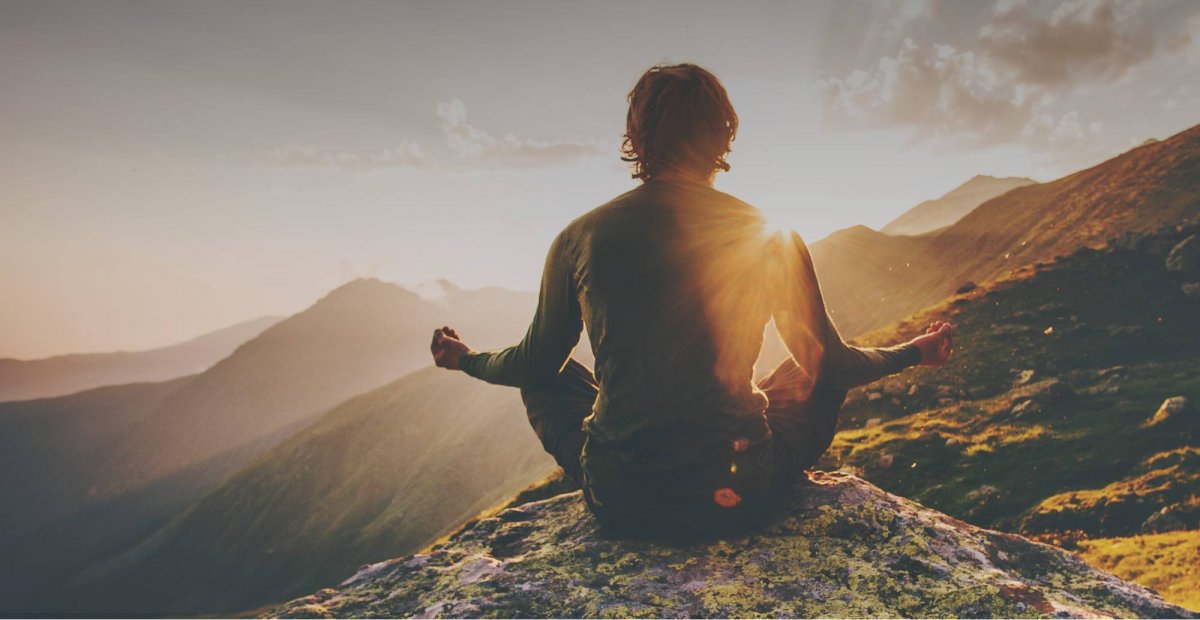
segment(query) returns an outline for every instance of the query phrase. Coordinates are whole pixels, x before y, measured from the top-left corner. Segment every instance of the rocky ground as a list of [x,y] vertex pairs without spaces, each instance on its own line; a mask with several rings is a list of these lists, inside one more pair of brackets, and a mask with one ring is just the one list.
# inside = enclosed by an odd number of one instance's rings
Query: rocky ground
[[343,584],[266,611],[266,616],[302,617],[416,616],[434,617],[1194,617],[1190,611],[1169,604],[1152,592],[1089,566],[1070,553],[1014,535],[978,528],[884,491],[852,475],[814,473],[768,527],[737,538],[679,545],[605,538],[575,492],[512,507],[476,521],[427,552],[365,567]]

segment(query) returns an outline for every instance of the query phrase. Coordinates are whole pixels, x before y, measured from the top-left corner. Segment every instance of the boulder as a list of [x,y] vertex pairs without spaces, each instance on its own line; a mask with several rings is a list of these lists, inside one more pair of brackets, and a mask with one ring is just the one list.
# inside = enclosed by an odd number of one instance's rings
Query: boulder
[[1011,390],[1010,395],[1014,405],[1026,401],[1032,401],[1039,405],[1052,403],[1073,394],[1073,390],[1069,385],[1057,378],[1049,378],[1020,387]]
[[1187,277],[1200,276],[1200,236],[1193,234],[1174,246],[1166,258],[1166,267],[1168,271]]
[[1042,411],[1041,405],[1036,400],[1026,400],[1017,404],[1012,408],[1011,413],[1018,418],[1029,415],[1038,413]]
[[975,527],[881,490],[853,475],[817,472],[801,482],[772,521],[756,531],[715,540],[671,543],[614,538],[601,533],[577,492],[510,508],[475,522],[424,553],[366,566],[336,588],[329,588],[259,613],[283,617],[966,617],[1195,617],[1192,612],[1169,604],[1149,590],[1090,567],[1071,553],[1017,536]]
[[1187,398],[1183,396],[1173,396],[1165,400],[1147,422],[1146,425],[1151,427],[1166,423],[1169,421],[1177,421],[1189,408],[1189,404]]
[[1141,533],[1152,534],[1173,531],[1194,530],[1200,528],[1200,503],[1182,502],[1163,507],[1145,520],[1141,527]]
[[1200,299],[1200,282],[1196,282],[1192,283],[1186,283],[1182,285],[1181,289],[1185,296],[1190,299]]

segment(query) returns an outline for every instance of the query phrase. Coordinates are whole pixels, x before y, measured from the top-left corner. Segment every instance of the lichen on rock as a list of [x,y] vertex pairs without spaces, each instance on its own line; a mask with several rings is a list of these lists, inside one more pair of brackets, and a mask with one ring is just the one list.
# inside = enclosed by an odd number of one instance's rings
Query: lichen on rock
[[1017,536],[975,527],[886,492],[852,475],[816,472],[800,484],[768,526],[734,537],[700,542],[672,543],[612,538],[599,530],[577,492],[513,507],[477,521],[424,553],[369,566],[339,586],[273,608],[266,615],[289,617],[377,616],[593,617],[1193,617],[1189,611],[1169,604],[1150,591],[1088,566],[1070,553]]

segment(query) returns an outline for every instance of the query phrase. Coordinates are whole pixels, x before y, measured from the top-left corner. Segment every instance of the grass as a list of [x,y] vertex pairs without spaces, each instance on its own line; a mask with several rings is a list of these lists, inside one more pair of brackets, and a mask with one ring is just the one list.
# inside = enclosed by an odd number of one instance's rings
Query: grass
[[1168,600],[1195,611],[1200,611],[1200,531],[1186,531],[1130,537],[1097,539],[1080,543],[1080,554],[1087,562],[1110,572],[1122,578],[1155,589]]
[[[853,470],[888,490],[974,523],[1021,533],[1069,547],[1110,536],[1127,536],[1153,529],[1146,519],[1165,507],[1184,517],[1183,527],[1196,528],[1196,494],[1200,484],[1200,418],[1194,410],[1200,401],[1200,302],[1184,297],[1178,280],[1164,269],[1162,256],[1127,249],[1081,250],[1053,263],[1035,265],[919,313],[897,325],[865,335],[860,342],[879,345],[908,338],[933,320],[944,317],[957,325],[953,363],[941,369],[917,368],[852,393],[843,412],[843,428],[820,466]],[[1067,387],[1028,412],[1014,412],[1016,379],[1032,370],[1031,383],[1052,379]],[[1146,425],[1165,398],[1186,396],[1193,410],[1164,424]],[[1177,584],[1165,571],[1156,580],[1169,600],[1184,604],[1177,592],[1197,592],[1195,581]],[[1126,563],[1150,561],[1134,549],[1126,549]],[[1181,534],[1161,539],[1163,545],[1188,538]],[[1165,233],[1180,238],[1192,231]],[[1192,542],[1192,562],[1200,564]]]

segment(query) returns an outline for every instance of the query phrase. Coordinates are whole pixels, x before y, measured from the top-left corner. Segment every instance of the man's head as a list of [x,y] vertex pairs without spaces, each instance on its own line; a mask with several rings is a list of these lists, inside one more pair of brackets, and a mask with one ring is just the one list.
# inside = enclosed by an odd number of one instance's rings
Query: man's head
[[628,95],[629,107],[626,132],[622,146],[623,160],[634,163],[633,177],[646,180],[665,174],[672,174],[708,178],[714,171],[731,169],[724,157],[729,153],[738,128],[738,118],[721,83],[712,73],[693,63],[652,67],[640,79]]

